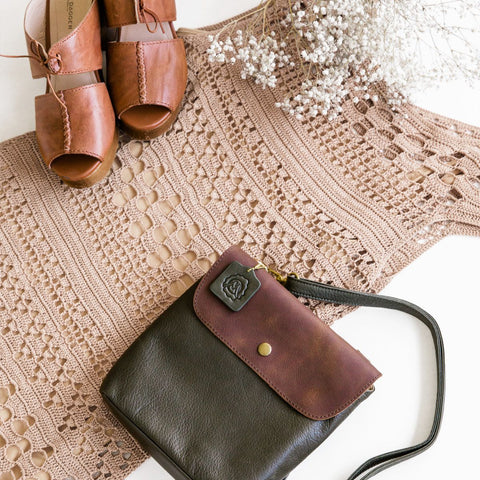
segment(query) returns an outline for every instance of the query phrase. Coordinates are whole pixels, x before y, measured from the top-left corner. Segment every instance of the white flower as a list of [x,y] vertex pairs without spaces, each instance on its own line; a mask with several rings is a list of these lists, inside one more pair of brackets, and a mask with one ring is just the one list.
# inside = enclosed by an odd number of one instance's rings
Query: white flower
[[[281,73],[301,65],[302,83],[297,91],[287,92],[285,100],[275,105],[298,118],[315,117],[321,114],[331,120],[342,111],[341,105],[349,91],[357,92],[351,100],[357,105],[361,98],[368,101],[379,102],[379,96],[369,93],[372,84],[383,80],[391,92],[387,101],[392,106],[401,105],[412,91],[464,75],[471,79],[480,79],[480,49],[468,38],[479,34],[480,30],[471,28],[480,18],[480,0],[454,0],[450,2],[425,0],[377,0],[373,2],[362,0],[311,0],[307,3],[296,1],[282,19],[270,24],[268,19],[278,0],[270,0],[252,17],[252,25],[264,25],[258,37],[252,29],[244,31],[238,28],[233,37],[222,38],[222,33],[207,36],[210,43],[207,53],[210,62],[230,64],[240,69],[241,78],[250,78],[264,88],[276,88]],[[451,55],[440,52],[436,44],[451,46]],[[464,19],[464,24],[458,24],[455,19]]]

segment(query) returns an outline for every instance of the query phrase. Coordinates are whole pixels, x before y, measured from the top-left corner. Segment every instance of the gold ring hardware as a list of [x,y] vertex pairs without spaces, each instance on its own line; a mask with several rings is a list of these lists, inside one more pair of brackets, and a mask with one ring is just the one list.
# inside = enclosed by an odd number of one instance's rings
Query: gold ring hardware
[[272,346],[268,343],[263,343],[259,345],[257,350],[260,355],[264,357],[268,357],[272,352]]
[[297,279],[301,277],[296,273],[290,273],[286,275],[283,275],[279,272],[270,268],[262,262],[260,261],[259,260],[256,266],[249,269],[248,268],[248,272],[258,270],[264,270],[266,271],[273,276],[276,280],[282,284],[286,284],[288,277],[289,276],[293,276],[297,278]]

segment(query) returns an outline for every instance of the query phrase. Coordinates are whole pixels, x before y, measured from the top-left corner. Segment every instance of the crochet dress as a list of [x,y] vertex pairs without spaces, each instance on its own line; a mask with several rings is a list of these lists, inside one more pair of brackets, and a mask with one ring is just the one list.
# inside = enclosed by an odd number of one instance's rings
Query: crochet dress
[[[442,238],[451,234],[480,234],[480,129],[433,114],[409,104],[393,110],[385,101],[381,85],[371,90],[380,98],[354,104],[350,96],[345,100],[344,113],[332,122],[321,118],[299,121],[275,107],[277,91],[264,90],[239,76],[238,67],[213,65],[207,62],[207,31],[184,32],[190,71],[187,95],[178,120],[165,136],[149,143],[124,140],[110,177],[93,188],[80,191],[66,187],[44,167],[33,132],[0,144],[0,479],[78,480],[123,479],[147,457],[102,404],[98,389],[106,372],[131,342],[166,308],[209,269],[220,253],[233,244],[239,244],[251,255],[280,270],[345,287],[378,293],[396,273]],[[351,310],[341,306],[311,305],[322,320],[329,323]],[[286,70],[278,79],[280,86],[300,82],[295,72]]]

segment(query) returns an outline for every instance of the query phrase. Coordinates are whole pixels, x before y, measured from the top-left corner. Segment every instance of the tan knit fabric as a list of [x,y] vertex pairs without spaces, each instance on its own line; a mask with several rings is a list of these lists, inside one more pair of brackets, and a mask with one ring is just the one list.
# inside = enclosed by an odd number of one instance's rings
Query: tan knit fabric
[[[169,134],[149,144],[134,141],[121,146],[113,174],[99,186],[83,191],[69,189],[44,167],[32,132],[0,145],[0,480],[21,479],[54,480],[123,479],[146,457],[103,406],[97,390],[107,370],[133,340],[177,297],[208,270],[217,255],[233,243],[239,243],[251,254],[283,270],[363,291],[380,291],[395,274],[442,237],[457,233],[478,235],[480,231],[480,130],[407,105],[394,112],[382,101],[345,102],[345,114],[331,123],[321,119],[299,122],[274,107],[275,95],[240,79],[234,67],[212,66],[206,62],[206,33],[186,35],[190,71],[189,84],[183,111]],[[321,306],[315,311],[328,323],[349,311],[343,307]],[[295,74],[286,72],[280,83],[296,83]]]

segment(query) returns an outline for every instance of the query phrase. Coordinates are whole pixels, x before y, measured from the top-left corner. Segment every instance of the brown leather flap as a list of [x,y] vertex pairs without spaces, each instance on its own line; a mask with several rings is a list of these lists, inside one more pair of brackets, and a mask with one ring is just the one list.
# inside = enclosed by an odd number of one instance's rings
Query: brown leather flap
[[139,11],[141,15],[142,10],[147,13],[146,17],[146,21],[150,21],[148,17],[148,13],[151,12],[155,14],[160,21],[174,21],[177,19],[176,4],[175,0],[143,0],[143,2],[139,1]]
[[[231,350],[248,365],[275,391],[298,412],[313,420],[324,420],[332,417],[344,410],[373,385],[381,375],[362,354],[353,348],[304,306],[265,270],[254,271],[262,285],[240,311],[235,312],[210,291],[210,286],[231,263],[236,261],[247,267],[253,267],[258,263],[238,247],[232,247],[224,253],[202,280],[196,290],[194,301],[194,308],[199,319]],[[263,356],[257,352],[261,343],[268,343],[272,348],[270,356]]]
[[100,14],[97,0],[94,0],[87,14],[79,26],[69,35],[55,44],[50,48],[49,55],[55,59],[58,55],[60,59],[59,68],[56,74],[66,75],[99,70],[102,68],[103,60],[101,44]]
[[33,0],[27,8],[25,19],[25,32],[30,60],[31,69],[33,78],[40,78],[49,75],[67,75],[100,70],[103,62],[101,47],[100,14],[97,0],[93,0],[89,10],[81,22],[70,34],[53,45],[47,53],[44,46],[41,42],[45,42],[45,21],[39,23],[37,17],[41,15],[45,16],[45,2],[41,0]]
[[107,23],[109,27],[118,27],[132,24],[143,23],[148,23],[157,21],[164,22],[175,21],[177,17],[175,0],[104,0]]

